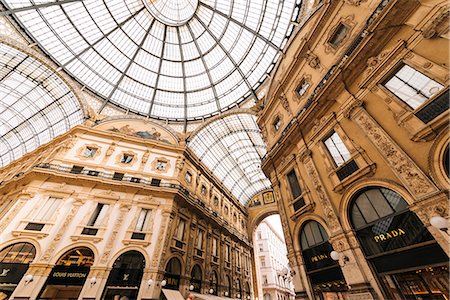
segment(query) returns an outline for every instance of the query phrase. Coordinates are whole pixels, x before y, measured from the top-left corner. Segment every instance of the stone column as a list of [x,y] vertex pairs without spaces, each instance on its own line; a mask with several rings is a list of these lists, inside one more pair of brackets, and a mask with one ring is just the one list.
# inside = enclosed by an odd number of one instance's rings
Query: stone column
[[[321,207],[325,215],[326,221],[331,234],[329,240],[335,250],[341,253],[341,258],[340,265],[347,284],[352,287],[349,291],[349,300],[356,299],[376,299],[377,296],[369,281],[374,283],[373,276],[369,270],[362,270],[358,264],[357,257],[354,251],[350,247],[334,208],[323,184],[312,157],[312,151],[306,150],[298,157],[305,167],[307,175],[312,183],[318,198],[318,203]],[[348,259],[343,260],[344,256]]]

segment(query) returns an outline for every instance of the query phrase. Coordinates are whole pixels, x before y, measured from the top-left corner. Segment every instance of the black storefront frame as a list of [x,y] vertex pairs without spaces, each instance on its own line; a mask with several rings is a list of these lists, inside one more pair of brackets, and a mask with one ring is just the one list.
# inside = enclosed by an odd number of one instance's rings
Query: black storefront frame
[[[395,193],[400,196],[401,200],[408,204],[401,195],[394,190],[388,188],[377,186],[372,186],[363,189],[356,193],[348,209],[349,218],[352,226],[352,230],[357,239],[363,254],[378,284],[385,299],[391,299],[392,295],[389,288],[386,285],[383,276],[392,276],[396,274],[418,270],[431,266],[432,265],[418,265],[407,268],[402,268],[385,272],[379,272],[374,262],[374,260],[393,255],[416,250],[421,250],[428,246],[438,246],[436,247],[446,259],[445,261],[433,263],[432,266],[449,266],[448,257],[422,222],[414,212],[410,211],[408,206],[404,209],[382,217],[364,225],[357,229],[356,229],[352,219],[352,209],[355,202],[358,197],[365,192],[372,189],[385,189]],[[371,228],[380,223],[407,214],[411,215],[415,221],[418,221],[430,239],[421,242],[371,255],[367,255],[364,242],[358,233],[368,228]],[[400,292],[397,286],[397,294],[404,299],[406,299]],[[386,198],[384,199],[391,205]],[[372,206],[374,205],[370,202]]]

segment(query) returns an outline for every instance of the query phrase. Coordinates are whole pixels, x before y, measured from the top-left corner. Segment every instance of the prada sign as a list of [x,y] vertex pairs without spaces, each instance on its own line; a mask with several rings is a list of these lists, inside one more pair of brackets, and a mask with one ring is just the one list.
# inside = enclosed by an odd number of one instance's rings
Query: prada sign
[[168,274],[167,272],[165,275],[166,282],[167,282],[165,287],[163,287],[169,289],[178,290],[179,289],[180,281],[180,275]]
[[25,274],[28,268],[28,264],[12,263],[0,263],[0,283],[18,284],[22,278]]
[[69,266],[55,266],[49,276],[47,284],[56,285],[79,286],[84,285],[84,283],[87,278],[90,269],[89,267]]
[[331,245],[327,242],[321,244],[303,251],[302,252],[306,268],[309,272],[310,271],[316,270],[338,264],[330,258],[329,253],[334,250]]
[[414,213],[408,211],[398,215],[382,219],[372,225],[357,230],[357,236],[366,255],[369,256],[380,254],[385,252],[404,248],[413,245],[433,240],[433,238],[426,228]]

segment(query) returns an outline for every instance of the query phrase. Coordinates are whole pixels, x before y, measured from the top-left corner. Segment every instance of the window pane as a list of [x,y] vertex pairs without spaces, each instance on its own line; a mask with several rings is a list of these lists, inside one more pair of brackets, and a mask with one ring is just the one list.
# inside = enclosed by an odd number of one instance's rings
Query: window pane
[[356,203],[362,214],[367,223],[373,222],[374,221],[378,219],[379,217],[377,213],[370,202],[365,193],[364,193],[356,199]]
[[339,135],[335,132],[328,138],[324,142],[328,150],[337,166],[340,166],[345,162],[350,159],[351,156],[345,145],[342,141]]
[[294,170],[292,170],[287,176],[288,180],[291,190],[294,199],[295,199],[300,196],[302,192],[297,178],[296,174]]
[[379,189],[372,189],[365,192],[372,205],[375,209],[379,217],[380,218],[381,218],[388,215],[393,213],[394,212],[387,201],[385,199],[383,195]]
[[415,109],[444,88],[444,86],[425,75],[419,72],[407,65],[404,65],[389,80],[384,83],[385,87],[389,89],[393,93],[411,107]]
[[147,218],[149,210],[147,209],[141,209],[136,225],[135,230],[138,231],[144,231],[146,227],[147,219],[149,218]]

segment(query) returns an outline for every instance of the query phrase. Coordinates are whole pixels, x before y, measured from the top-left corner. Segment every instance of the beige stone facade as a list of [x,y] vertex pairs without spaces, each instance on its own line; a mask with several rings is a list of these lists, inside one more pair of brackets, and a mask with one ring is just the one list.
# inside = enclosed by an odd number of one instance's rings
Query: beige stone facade
[[[123,118],[108,119],[93,127],[81,125],[1,170],[1,208],[0,249],[19,243],[30,243],[35,249],[34,258],[25,273],[33,276],[31,281],[21,278],[16,285],[10,285],[11,299],[56,299],[63,296],[82,299],[102,299],[108,292],[108,279],[114,270],[114,265],[121,255],[134,251],[140,253],[144,259],[142,273],[138,279],[139,284],[115,284],[123,289],[112,290],[131,299],[159,299],[163,281],[184,296],[193,289],[197,293],[246,297],[252,293],[251,248],[246,231],[247,211],[186,148],[176,134],[153,122]],[[86,274],[76,275],[85,277],[85,282],[66,289],[55,283],[51,291],[43,292],[51,282],[49,278],[55,265],[67,251],[82,248],[91,249],[93,261]],[[174,274],[168,275],[167,264],[173,258],[181,264]],[[201,273],[193,280],[193,267]],[[51,207],[47,205],[47,201],[55,201]],[[140,221],[144,211],[146,220]],[[92,223],[92,215],[96,215],[96,220]],[[127,294],[127,288],[133,293]]]
[[[372,188],[382,188],[398,193],[432,236],[433,243],[446,258],[449,253],[449,235],[429,225],[432,216],[448,217],[448,191],[449,185],[447,152],[449,141],[448,126],[448,7],[445,1],[370,1],[323,1],[321,8],[314,13],[293,42],[281,63],[266,97],[257,107],[259,124],[268,145],[268,153],[263,161],[263,169],[272,181],[280,212],[285,212],[285,236],[292,237],[287,242],[290,262],[295,274],[294,283],[298,299],[395,299],[403,299],[387,271],[377,271],[375,257],[371,257],[361,244],[362,238],[352,222],[351,205],[360,194]],[[306,257],[300,238],[303,229],[309,221],[318,222],[325,231],[332,248],[340,254],[339,263],[343,275],[340,288],[331,288],[317,279],[304,263],[308,259],[330,259],[325,251],[323,256]],[[424,75],[438,87],[418,107],[401,99],[389,82],[404,65]],[[423,268],[418,264],[396,269],[389,273],[402,273]],[[419,259],[419,254],[403,253],[411,259]],[[391,258],[401,256],[402,250],[391,252]],[[297,195],[291,181],[292,177],[298,182]],[[448,270],[446,259],[436,264]],[[382,233],[382,239],[393,236]]]

